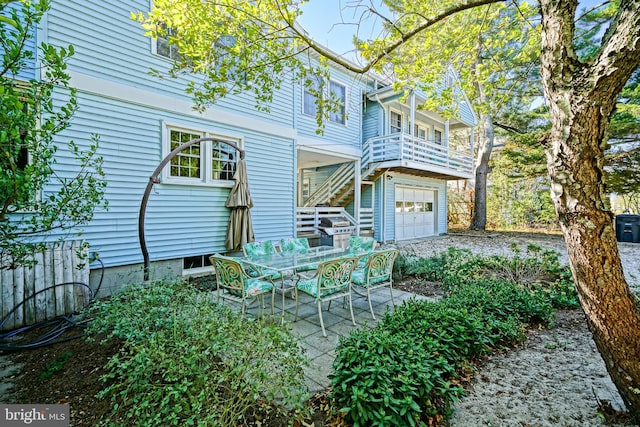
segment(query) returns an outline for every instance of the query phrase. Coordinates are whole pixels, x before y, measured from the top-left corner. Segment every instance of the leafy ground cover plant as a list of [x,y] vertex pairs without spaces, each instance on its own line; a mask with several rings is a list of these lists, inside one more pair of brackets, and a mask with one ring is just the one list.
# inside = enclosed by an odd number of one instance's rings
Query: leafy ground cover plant
[[371,329],[360,329],[353,332],[345,339],[341,339],[336,351],[337,355],[333,365],[332,384],[332,397],[349,422],[355,427],[366,426],[418,426],[422,416],[434,418],[442,418],[441,414],[449,414],[452,402],[462,394],[462,388],[451,384],[449,379],[454,373],[454,366],[448,362],[444,356],[437,353],[438,343],[431,337],[421,338],[417,335],[400,333],[378,327]]
[[301,409],[308,397],[304,383],[303,368],[308,361],[295,339],[275,321],[243,319],[223,306],[214,302],[209,294],[181,281],[129,286],[122,294],[94,303],[91,315],[95,318],[89,329],[88,334],[102,334],[122,340],[124,344],[119,354],[109,361],[104,379],[108,384],[99,397],[112,399],[113,409],[109,423],[120,425],[158,426],[170,425],[204,425],[235,426],[243,424],[244,417],[260,405],[269,406],[270,411],[294,412]]
[[543,249],[536,245],[529,244],[524,254],[515,244],[511,246],[514,256],[487,256],[475,255],[470,251],[465,249],[451,248],[433,257],[425,258],[405,258],[405,265],[402,269],[407,273],[422,277],[427,280],[438,281],[450,292],[462,286],[492,279],[498,283],[506,282],[532,290],[535,294],[539,293],[552,304],[554,308],[576,308],[580,306],[569,266],[560,264],[560,255],[557,251]]

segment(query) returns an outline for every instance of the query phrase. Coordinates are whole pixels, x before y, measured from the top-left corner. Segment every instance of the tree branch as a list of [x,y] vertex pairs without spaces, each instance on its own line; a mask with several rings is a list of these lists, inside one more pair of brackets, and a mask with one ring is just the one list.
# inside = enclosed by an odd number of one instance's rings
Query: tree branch
[[318,44],[296,23],[285,20],[297,38],[298,38],[308,45],[314,51],[350,71],[359,74],[364,74],[370,70],[381,61],[405,43],[423,31],[450,16],[460,12],[489,4],[502,2],[504,0],[465,0],[459,4],[451,7],[436,15],[430,18],[425,19],[421,24],[403,34],[399,39],[384,46],[378,54],[374,55],[370,61],[362,66],[357,66],[349,61],[344,59],[332,51]]
[[[602,46],[596,55],[594,63],[583,71],[587,78],[593,76],[593,93],[599,99],[606,99],[608,93],[619,93],[622,89],[631,75],[640,65],[640,2],[631,0],[622,0],[613,23],[603,38]],[[606,107],[612,109],[616,101],[615,97]]]
[[521,135],[527,133],[508,125],[500,123],[494,121],[494,126],[498,127],[505,130],[509,132],[516,133]]

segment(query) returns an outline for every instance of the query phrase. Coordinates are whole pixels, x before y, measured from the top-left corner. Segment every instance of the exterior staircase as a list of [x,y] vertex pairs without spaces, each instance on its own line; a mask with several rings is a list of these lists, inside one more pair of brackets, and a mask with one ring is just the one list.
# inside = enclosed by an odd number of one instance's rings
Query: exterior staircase
[[[353,200],[355,192],[354,191],[354,169],[355,165],[352,161],[343,164],[313,193],[307,199],[304,204],[305,207],[311,207],[319,205],[327,205],[332,207],[341,206],[345,206]],[[374,180],[384,172],[376,169],[376,164],[370,164],[368,168],[362,172],[361,178],[363,181],[370,180]]]

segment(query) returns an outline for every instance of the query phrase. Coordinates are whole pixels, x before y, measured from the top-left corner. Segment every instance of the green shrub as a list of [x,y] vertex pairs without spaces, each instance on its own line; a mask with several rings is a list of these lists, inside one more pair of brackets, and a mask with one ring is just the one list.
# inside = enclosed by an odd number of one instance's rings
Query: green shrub
[[63,370],[68,361],[72,358],[73,354],[69,349],[61,354],[54,360],[45,365],[39,377],[39,381],[45,381],[49,379],[54,375],[59,372]]
[[560,281],[560,280],[553,283],[535,286],[533,290],[537,293],[543,295],[551,304],[554,308],[561,309],[575,309],[580,307],[580,304],[577,292],[573,282]]
[[432,338],[400,333],[378,327],[368,330],[355,330],[347,337],[341,339],[336,351],[337,355],[333,365],[334,373],[330,375],[332,384],[332,397],[347,419],[354,427],[365,426],[416,426],[422,417],[437,416],[441,414],[450,415],[452,402],[462,394],[462,387],[453,386],[448,380],[454,373],[454,366],[448,362],[445,357],[431,350],[439,347]]
[[465,308],[471,312],[475,309],[482,311],[486,315],[500,319],[504,319],[512,317],[523,323],[533,324],[548,323],[553,317],[553,308],[547,298],[543,294],[533,292],[528,289],[506,281],[485,279],[461,286],[452,291],[446,300],[448,304],[456,307]]
[[476,357],[488,351],[489,342],[486,336],[486,329],[480,318],[470,314],[464,307],[453,307],[447,304],[446,300],[435,303],[417,300],[397,306],[393,313],[387,312],[380,322],[379,327],[396,334],[407,334],[420,339],[430,338],[428,350],[444,357],[450,364],[458,366],[462,361]]
[[163,425],[204,425],[237,426],[250,409],[260,402],[279,404],[273,408],[301,408],[308,397],[304,383],[303,367],[307,361],[296,340],[281,326],[264,320],[244,320],[223,306],[215,303],[210,296],[185,282],[154,282],[148,286],[132,285],[122,293],[109,299],[96,302],[92,314],[95,318],[90,327],[89,333],[103,333],[124,341],[123,349],[107,363],[104,379],[109,384],[99,395],[103,398],[110,397],[114,405],[110,422],[116,425],[158,426]]
[[414,275],[416,271],[416,266],[417,258],[412,255],[408,255],[404,253],[400,252],[394,262],[392,275],[394,281],[399,281],[403,278],[407,276]]
[[508,282],[530,290],[548,300],[554,308],[575,308],[580,307],[578,297],[569,267],[560,263],[560,254],[552,250],[543,250],[538,246],[530,244],[526,250],[526,256],[522,255],[521,250],[513,244],[511,249],[514,253],[513,257],[499,256],[486,256],[473,255],[469,250],[452,248],[433,257],[413,260],[413,268],[407,270],[416,275],[430,280],[439,281],[448,292],[454,292],[457,288],[489,279],[499,282]]

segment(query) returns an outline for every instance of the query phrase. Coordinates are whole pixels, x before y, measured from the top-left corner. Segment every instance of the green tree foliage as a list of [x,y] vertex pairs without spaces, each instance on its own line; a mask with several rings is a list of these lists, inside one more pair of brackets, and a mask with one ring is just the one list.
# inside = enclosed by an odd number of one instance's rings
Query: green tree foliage
[[[544,163],[533,163],[534,168],[530,169],[520,167],[523,163],[513,163],[512,158],[501,154],[491,159],[492,174],[487,198],[488,224],[495,229],[507,229],[554,228],[557,224],[554,207],[550,197],[548,180],[545,175],[531,174],[536,170],[535,166],[544,166]],[[521,160],[527,157],[527,152],[518,148],[511,152]]]
[[540,138],[549,129],[548,112],[544,106],[528,111],[511,111],[502,118],[509,126],[500,125],[499,131],[505,146],[491,158],[491,177],[487,200],[489,225],[494,228],[552,228],[557,226],[554,208],[550,197],[545,155],[540,144]]
[[608,143],[607,160],[607,190],[621,197],[623,204],[621,210],[640,214],[640,71],[636,71],[633,77],[624,89],[619,99],[615,113],[612,117]]
[[[540,27],[532,24],[536,9],[524,2],[516,9],[505,3],[497,3],[460,12],[439,21],[400,45],[389,58],[394,64],[393,75],[401,85],[417,86],[430,95],[425,107],[442,113],[446,116],[456,112],[451,110],[459,103],[454,102],[460,95],[453,86],[443,85],[440,78],[452,67],[458,72],[462,86],[479,115],[474,191],[474,206],[471,228],[484,229],[486,225],[487,209],[486,205],[488,166],[494,142],[494,124],[505,112],[524,111],[530,103],[530,96],[540,94],[540,86],[535,84],[538,61],[536,51]],[[387,25],[389,36],[369,42],[360,42],[359,46],[369,60],[379,54],[383,46],[391,40],[401,40],[427,16],[433,15],[443,7],[454,7],[460,2],[452,1],[442,3],[395,0],[386,2],[398,18]]]
[[[640,82],[640,71],[636,71],[619,96],[615,111],[611,118],[607,137],[606,168],[607,175],[606,180],[608,191],[617,195],[623,200],[623,210],[627,211],[640,212]],[[599,39],[615,15],[620,5],[620,0],[613,0],[602,7],[589,10],[585,9],[577,20],[576,45],[578,54],[585,60],[591,60],[596,53],[599,46]]]
[[[0,12],[4,18],[0,22],[0,32],[2,63],[0,71],[0,253],[2,260],[0,267],[6,268],[16,264],[28,263],[32,253],[41,247],[48,233],[70,230],[91,220],[95,207],[107,207],[102,198],[106,184],[103,178],[102,159],[98,154],[97,136],[93,136],[86,152],[71,140],[67,149],[77,161],[77,167],[71,176],[55,170],[55,155],[58,148],[53,138],[68,126],[77,106],[75,90],[69,87],[69,77],[66,71],[66,62],[73,53],[73,47],[57,48],[45,43],[40,44],[40,61],[43,71],[40,79],[20,80],[16,77],[34,62],[36,52],[27,49],[29,39],[34,37],[37,26],[49,7],[48,0],[0,3]],[[67,93],[67,101],[60,104],[51,97],[55,90]]]
[[526,83],[536,65],[536,53],[533,47],[540,38],[539,27],[530,24],[524,17],[531,18],[536,12],[534,8],[524,2],[517,10],[504,3],[496,3],[460,12],[443,18],[408,40],[407,35],[427,17],[437,15],[438,11],[454,8],[462,2],[456,1],[435,2],[404,0],[391,0],[385,2],[397,18],[392,22],[387,22],[385,37],[368,41],[359,41],[357,46],[365,59],[372,61],[383,51],[385,45],[399,42],[398,48],[377,64],[376,71],[384,73],[389,71],[388,62],[393,62],[392,74],[398,85],[418,87],[431,96],[424,108],[453,113],[456,97],[455,88],[442,82],[442,78],[453,68],[460,77],[459,82],[478,112],[499,116],[502,109],[515,99],[523,100],[533,89]]
[[[612,116],[607,137],[606,166],[606,175],[607,190],[623,200],[623,210],[640,213],[640,73],[637,71],[627,84],[618,98],[616,110]],[[506,158],[493,162],[492,173],[503,173],[518,180],[524,177],[546,179],[546,161],[543,148],[538,141],[550,127],[548,110],[544,105],[532,111],[524,111],[520,109],[507,110],[498,120],[498,126],[503,128],[501,134],[506,140],[506,148],[498,154]],[[582,59],[588,60],[596,53],[600,43],[599,38],[611,22],[619,5],[620,1],[612,1],[602,7],[581,10],[577,19],[577,30],[575,36],[576,51]],[[498,164],[506,171],[495,169]],[[489,221],[501,223],[495,217]],[[495,177],[497,181],[503,178]]]
[[[274,0],[255,2],[239,2],[235,0],[224,0],[215,2],[196,0],[156,0],[149,13],[139,12],[132,14],[132,18],[140,22],[149,36],[166,38],[170,44],[178,48],[180,54],[169,71],[151,70],[160,78],[172,78],[183,77],[188,79],[187,92],[192,95],[197,110],[202,110],[229,95],[245,92],[253,94],[256,109],[268,111],[275,91],[281,88],[283,82],[292,80],[302,82],[316,97],[318,132],[322,132],[324,122],[329,120],[329,113],[339,111],[340,101],[331,95],[327,84],[329,76],[325,58],[313,53],[313,49],[295,34],[293,27],[302,31],[294,22],[299,15],[298,2]],[[192,78],[195,73],[199,76],[198,80]],[[320,87],[313,86],[317,80]]]

